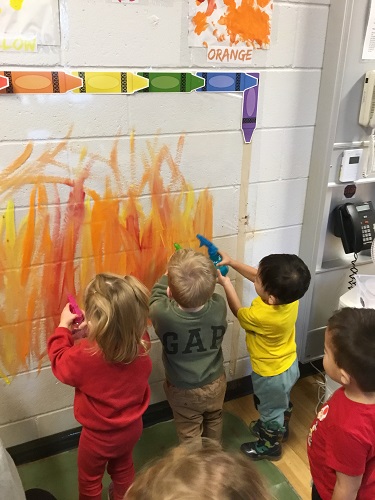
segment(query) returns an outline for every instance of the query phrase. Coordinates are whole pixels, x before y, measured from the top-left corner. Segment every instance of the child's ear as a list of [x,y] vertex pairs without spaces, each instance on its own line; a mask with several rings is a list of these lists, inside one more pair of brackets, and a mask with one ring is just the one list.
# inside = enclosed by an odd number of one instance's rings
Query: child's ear
[[341,384],[345,386],[350,384],[351,380],[351,377],[345,370],[341,369],[340,370],[340,378]]
[[268,304],[271,305],[278,305],[277,300],[273,295],[269,295],[268,298]]
[[173,298],[169,285],[167,288],[167,295],[169,299],[172,299]]

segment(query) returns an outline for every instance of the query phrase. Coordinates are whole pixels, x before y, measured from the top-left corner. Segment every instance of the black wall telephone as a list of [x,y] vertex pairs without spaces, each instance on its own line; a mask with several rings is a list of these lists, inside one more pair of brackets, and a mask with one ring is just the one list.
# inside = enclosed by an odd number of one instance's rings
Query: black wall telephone
[[375,213],[371,200],[363,203],[347,203],[338,206],[333,210],[334,226],[334,235],[341,238],[345,253],[356,253],[362,250],[370,249],[372,242],[375,237]]

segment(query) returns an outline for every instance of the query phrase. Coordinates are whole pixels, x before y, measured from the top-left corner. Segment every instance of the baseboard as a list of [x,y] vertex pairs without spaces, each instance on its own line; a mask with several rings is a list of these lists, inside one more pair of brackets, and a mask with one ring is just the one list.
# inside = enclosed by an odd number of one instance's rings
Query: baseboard
[[[13,459],[16,465],[20,465],[45,458],[77,447],[81,430],[81,426],[72,429],[41,438],[8,448],[7,450]],[[172,419],[172,411],[167,401],[163,401],[149,406],[143,417],[143,421],[144,427],[148,427],[157,423]],[[228,382],[225,401],[236,399],[253,393],[251,375]],[[301,378],[316,373],[316,369],[310,364],[300,364]],[[319,361],[315,365],[320,369]]]

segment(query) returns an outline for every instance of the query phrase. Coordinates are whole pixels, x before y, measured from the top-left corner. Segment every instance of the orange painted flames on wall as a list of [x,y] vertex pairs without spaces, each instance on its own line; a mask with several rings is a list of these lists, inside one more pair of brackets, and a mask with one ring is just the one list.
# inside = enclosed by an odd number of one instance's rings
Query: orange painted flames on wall
[[[0,374],[5,380],[46,360],[46,338],[53,331],[68,293],[75,294],[81,304],[84,288],[94,274],[105,271],[135,275],[150,288],[163,271],[177,241],[181,246],[198,247],[197,232],[212,238],[212,199],[207,189],[197,194],[182,175],[179,168],[184,141],[183,135],[179,139],[175,155],[156,138],[147,142],[146,151],[137,152],[135,137],[131,136],[129,166],[125,172],[119,167],[118,140],[114,141],[111,151],[107,158],[81,148],[77,164],[72,166],[60,159],[70,150],[69,137],[57,144],[49,144],[38,158],[33,159],[34,144],[28,144],[21,155],[0,173],[0,200],[4,207],[0,219],[0,282],[2,298],[0,305]],[[15,208],[15,200],[29,189],[29,204],[22,219],[19,215],[20,207]],[[138,157],[142,158],[142,173],[140,181],[135,182],[136,164]],[[95,166],[102,165],[101,179],[95,179]],[[56,166],[63,175],[52,174]],[[99,181],[103,187],[102,191],[96,187]],[[62,194],[68,190],[65,201]]]

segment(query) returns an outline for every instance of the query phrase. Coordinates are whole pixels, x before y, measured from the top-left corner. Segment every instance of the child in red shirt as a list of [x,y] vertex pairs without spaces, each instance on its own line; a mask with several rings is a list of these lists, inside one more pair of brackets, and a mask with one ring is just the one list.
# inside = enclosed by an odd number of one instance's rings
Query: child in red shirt
[[375,309],[363,309],[345,308],[338,311],[329,319],[325,335],[325,347],[323,363],[326,374],[344,386],[335,392],[319,412],[309,432],[307,450],[313,482],[312,500],[375,500]]
[[75,417],[82,425],[78,455],[79,500],[101,500],[102,480],[106,465],[112,479],[110,498],[121,500],[135,477],[132,456],[133,449],[142,432],[142,416],[149,404],[150,394],[148,379],[151,372],[151,361],[148,355],[149,339],[146,330],[149,294],[148,289],[133,276],[122,277],[103,273],[96,276],[89,284],[85,293],[85,322],[80,325],[81,330],[87,325],[88,336],[76,342],[72,333],[74,321],[77,316],[70,311],[68,303],[62,311],[59,325],[48,341],[48,351],[53,373],[61,382],[75,387],[74,411]]

